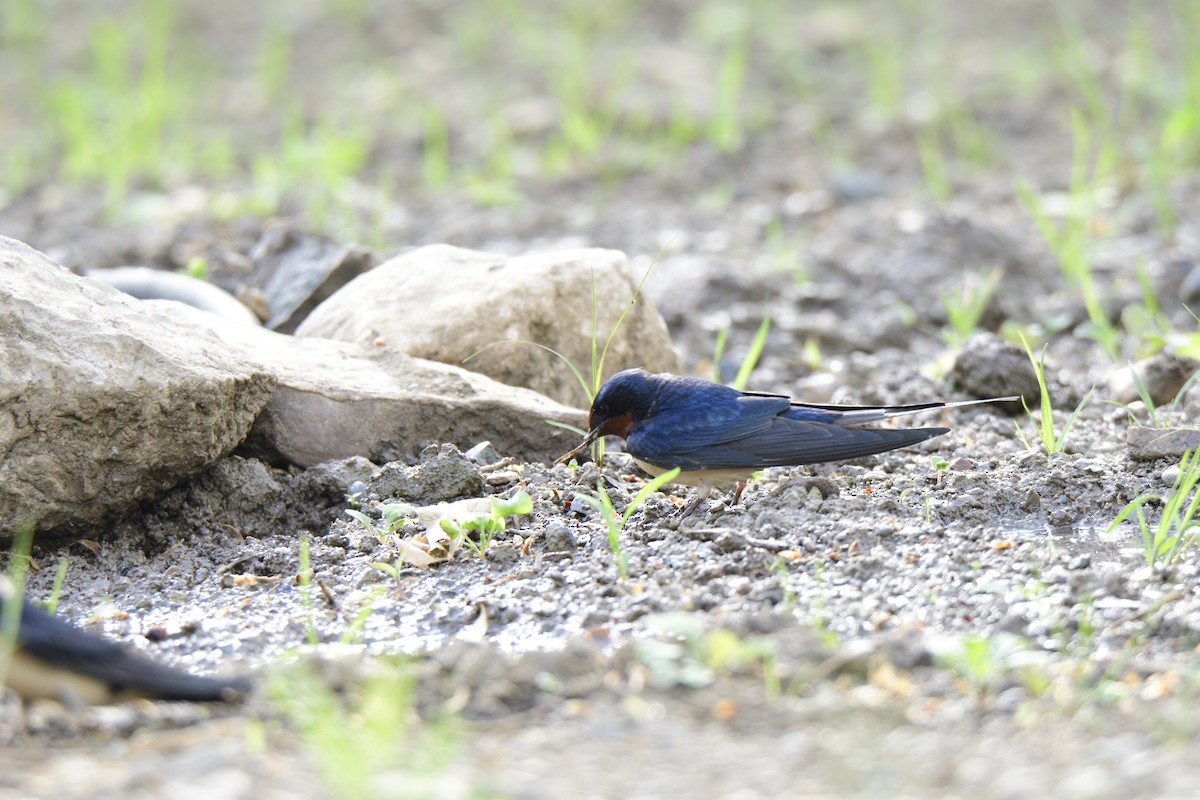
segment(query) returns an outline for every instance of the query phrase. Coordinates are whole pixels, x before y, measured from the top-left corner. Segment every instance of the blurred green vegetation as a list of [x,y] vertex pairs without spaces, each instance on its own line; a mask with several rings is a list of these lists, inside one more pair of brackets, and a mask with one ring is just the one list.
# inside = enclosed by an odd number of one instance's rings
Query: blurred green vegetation
[[[386,205],[397,192],[461,192],[481,204],[519,202],[544,182],[590,180],[610,185],[645,170],[683,171],[698,152],[733,160],[757,147],[777,148],[781,163],[795,157],[915,176],[933,202],[949,201],[983,170],[1014,170],[1036,188],[1070,192],[1065,229],[1076,230],[1082,214],[1094,225],[1100,198],[1140,188],[1149,193],[1165,233],[1176,225],[1170,185],[1175,175],[1200,166],[1200,50],[1199,0],[1138,0],[1125,4],[1080,2],[961,4],[943,0],[827,0],[799,5],[779,0],[705,0],[675,3],[492,0],[402,4],[348,0],[237,4],[226,2],[5,0],[0,4],[1,186],[8,199],[49,181],[101,186],[114,214],[131,193],[197,183],[212,188],[211,214],[305,212],[315,227],[334,227]],[[1070,174],[1043,174],[1025,155],[1036,136],[1054,140],[1070,168],[1072,143],[1086,143]]]

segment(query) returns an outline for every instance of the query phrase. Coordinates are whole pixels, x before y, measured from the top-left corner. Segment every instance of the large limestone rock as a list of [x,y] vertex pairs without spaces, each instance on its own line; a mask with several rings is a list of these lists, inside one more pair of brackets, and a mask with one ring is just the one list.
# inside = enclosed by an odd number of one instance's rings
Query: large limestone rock
[[[641,275],[635,275],[622,252],[594,249],[509,257],[435,244],[392,259],[353,280],[317,307],[297,329],[296,335],[350,341],[471,369],[511,385],[528,387],[568,405],[586,406],[586,397],[569,367],[546,347],[569,358],[585,376],[590,373],[593,304],[592,289],[595,277],[598,349],[602,347],[635,292]],[[654,372],[680,370],[664,321],[644,294],[640,296],[625,318],[612,341],[605,362],[604,376],[637,365]],[[508,343],[504,340],[521,340],[539,345]]]
[[451,442],[464,448],[489,438],[502,453],[529,460],[550,460],[576,443],[573,434],[545,424],[548,419],[583,426],[585,415],[530,391],[507,386],[466,370],[341,342],[288,337],[250,325],[239,325],[171,301],[136,301],[109,287],[74,275],[25,245],[0,237],[0,537],[10,535],[22,525],[81,530],[152,498],[226,454],[250,435],[254,448],[299,466],[358,455],[377,461],[417,455],[428,443]]
[[168,310],[146,306],[105,285],[76,276],[21,243],[0,236],[0,533],[10,533],[22,526],[86,528],[112,513],[153,497],[235,448],[270,398],[276,381],[270,371],[226,348],[210,329],[180,326]]
[[251,352],[278,377],[279,385],[250,435],[253,447],[290,463],[305,466],[358,454],[377,462],[414,459],[429,443],[453,443],[463,449],[489,439],[500,453],[531,461],[551,461],[578,443],[579,436],[547,424],[548,419],[585,428],[587,415],[529,390],[508,386],[463,369],[394,353],[375,353],[350,343],[290,337],[263,330],[245,339],[240,347]]

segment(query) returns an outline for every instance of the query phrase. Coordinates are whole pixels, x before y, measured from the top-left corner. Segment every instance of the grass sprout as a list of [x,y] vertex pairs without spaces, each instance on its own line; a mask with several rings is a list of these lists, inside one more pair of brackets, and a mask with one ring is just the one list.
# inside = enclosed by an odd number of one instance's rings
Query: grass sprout
[[997,690],[1005,680],[1024,659],[1023,654],[1030,649],[1028,641],[1018,636],[1008,635],[997,637],[974,633],[935,642],[933,647],[935,664],[951,672],[967,683],[978,694],[987,694]]
[[[1138,532],[1142,541],[1144,557],[1148,566],[1172,564],[1195,542],[1200,523],[1196,518],[1200,505],[1200,492],[1195,491],[1200,479],[1200,461],[1195,450],[1184,453],[1178,465],[1178,471],[1170,491],[1165,500],[1156,494],[1148,493],[1140,495],[1124,507],[1108,528],[1109,533],[1132,515],[1136,518]],[[1161,501],[1163,506],[1157,525],[1151,525],[1143,512],[1143,506]]]
[[731,673],[747,665],[761,666],[767,697],[777,697],[781,693],[776,661],[776,649],[773,640],[760,636],[741,637],[726,628],[704,629],[704,618],[697,614],[678,612],[656,615],[649,620],[650,627],[657,630],[661,638],[638,641],[635,655],[648,672],[652,683],[661,690],[678,687],[699,688],[712,684],[719,676]]
[[309,534],[305,532],[300,535],[297,580],[300,587],[300,599],[302,608],[305,614],[305,637],[308,644],[315,645],[320,641],[316,628],[313,607],[313,596],[312,585],[314,581],[314,572],[311,567]]
[[710,381],[713,383],[721,383],[721,371],[720,362],[724,352],[728,330],[728,325],[721,327],[718,331],[710,368]]
[[[750,375],[758,362],[765,345],[766,338],[770,328],[770,316],[766,315],[762,320],[755,337],[741,363],[733,381],[728,385],[740,391],[744,389]],[[723,326],[718,331],[710,368],[710,380],[714,383],[721,383],[721,359],[724,353],[728,332],[728,326]]]
[[728,153],[740,149],[743,140],[742,119],[740,112],[740,99],[745,78],[748,50],[746,42],[742,40],[729,46],[719,64],[716,82],[716,97],[708,132],[710,140],[718,150]]
[[425,721],[417,711],[416,665],[405,659],[380,659],[369,664],[370,674],[337,692],[308,665],[295,664],[275,675],[268,685],[268,698],[311,755],[321,782],[334,798],[418,798],[444,796],[472,796],[467,787],[447,786],[449,768],[464,752],[460,724],[446,713]]
[[622,548],[620,542],[620,534],[628,520],[651,494],[678,476],[681,468],[676,467],[648,481],[629,503],[621,514],[617,514],[602,478],[597,481],[597,495],[579,495],[580,499],[597,510],[603,519],[608,543],[617,565],[619,577],[623,580],[628,577],[628,557]]
[[[586,377],[575,363],[566,355],[546,345],[528,340],[504,340],[491,343],[473,353],[463,360],[464,365],[490,348],[504,344],[523,344],[545,350],[562,361],[570,371],[580,385],[589,407],[601,388],[605,361],[611,344],[629,312],[636,302],[646,281],[662,253],[661,249],[659,255],[650,263],[601,347],[598,338],[599,316],[599,305],[597,301],[595,271],[591,273],[591,297],[592,312],[590,342],[590,367]],[[603,462],[604,446],[603,439],[597,439],[593,446],[594,459],[598,464]],[[548,421],[548,424],[576,432],[582,437],[588,433],[576,427],[555,421]]]
[[926,185],[930,195],[936,202],[944,202],[950,198],[952,192],[952,188],[937,131],[932,128],[926,128],[917,136],[917,150]]
[[381,512],[383,525],[377,525],[372,518],[361,512],[353,509],[346,509],[345,513],[357,521],[382,544],[386,544],[396,536],[404,525],[416,515],[416,509],[404,503],[390,503],[382,505]]
[[1146,358],[1160,351],[1166,347],[1171,325],[1169,319],[1162,311],[1150,281],[1144,262],[1139,262],[1136,271],[1137,278],[1141,292],[1141,302],[1128,305],[1121,312],[1121,325],[1134,341],[1134,353],[1137,358]]
[[[1039,356],[1035,356],[1026,339],[1021,335],[1021,341],[1033,367],[1040,391],[1040,407],[1037,416],[1032,412],[1023,397],[1022,404],[1046,453],[1053,454],[1062,451],[1066,437],[1081,411],[1086,405],[1094,392],[1094,386],[1088,392],[1069,416],[1061,429],[1055,429],[1052,406],[1045,378],[1044,360],[1046,347],[1044,345]],[[1017,424],[1015,429],[1024,446],[1030,451],[1034,450],[1034,445]]]
[[0,592],[5,602],[0,610],[0,687],[3,687],[13,653],[16,647],[27,577],[30,567],[33,530],[31,525],[19,529],[14,537],[5,575],[0,575],[0,582],[7,582],[7,585],[0,585]]
[[457,538],[468,548],[481,557],[485,554],[496,536],[505,531],[507,526],[506,518],[510,516],[523,516],[533,512],[533,504],[531,496],[522,490],[508,500],[490,496],[490,513],[459,522],[444,518],[439,523],[442,530],[453,538]]
[[629,312],[635,304],[650,273],[657,261],[657,257],[647,268],[629,300],[601,346],[597,335],[598,327],[599,305],[597,301],[595,274],[593,269],[592,276],[592,312],[590,346],[591,364],[586,377],[577,365],[566,355],[546,345],[528,340],[509,339],[490,343],[463,359],[464,365],[491,348],[505,344],[521,344],[536,347],[550,353],[562,361],[570,371],[580,385],[589,405],[601,387],[604,363],[612,343]]
[[731,387],[740,391],[744,389],[753,370],[757,365],[763,351],[771,323],[770,315],[766,315],[761,322],[755,337],[743,360],[733,381]]
[[942,337],[949,345],[960,345],[979,330],[979,325],[1003,276],[1003,270],[994,267],[984,278],[977,274],[966,277],[959,292],[948,292],[941,295],[940,299],[946,313],[950,329]]
[[69,564],[69,559],[66,555],[60,558],[52,585],[49,597],[42,603],[42,607],[51,615],[56,613],[63,585],[67,572]]
[[1093,233],[1096,227],[1095,210],[1102,188],[1103,167],[1097,162],[1089,168],[1093,141],[1086,120],[1080,111],[1072,110],[1071,125],[1074,136],[1074,145],[1067,213],[1062,224],[1057,226],[1039,195],[1027,184],[1018,184],[1017,194],[1055,258],[1066,283],[1080,290],[1089,320],[1087,326],[1081,332],[1093,339],[1115,360],[1119,355],[1119,333],[1110,320],[1099,294],[1090,264],[1090,249]]

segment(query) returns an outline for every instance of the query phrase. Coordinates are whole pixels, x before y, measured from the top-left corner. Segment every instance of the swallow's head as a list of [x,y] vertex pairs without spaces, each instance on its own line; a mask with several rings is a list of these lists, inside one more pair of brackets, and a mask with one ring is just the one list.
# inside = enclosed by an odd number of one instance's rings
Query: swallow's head
[[589,415],[589,436],[595,438],[611,435],[626,438],[634,423],[648,417],[652,396],[648,382],[649,374],[640,369],[631,369],[614,374],[601,388],[595,397]]
[[594,398],[589,415],[589,430],[583,442],[576,448],[559,459],[556,463],[564,463],[602,437],[610,435],[627,438],[634,423],[643,419],[648,415],[652,399],[651,380],[653,376],[641,369],[631,369],[617,373],[608,379]]

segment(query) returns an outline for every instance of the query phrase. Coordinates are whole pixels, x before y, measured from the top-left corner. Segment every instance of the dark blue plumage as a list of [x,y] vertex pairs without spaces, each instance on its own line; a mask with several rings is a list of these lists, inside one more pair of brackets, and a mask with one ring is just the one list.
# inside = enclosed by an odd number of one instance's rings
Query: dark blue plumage
[[697,379],[631,369],[614,374],[596,395],[590,413],[588,434],[583,444],[563,458],[569,458],[601,436],[613,435],[626,439],[626,449],[647,471],[657,474],[678,466],[682,471],[677,482],[708,487],[732,485],[764,467],[808,464],[851,459],[911,445],[948,432],[947,428],[886,429],[862,427],[874,421],[935,409],[990,402],[995,400],[891,406],[845,406],[796,403],[784,396],[743,392]]
[[[2,681],[28,699],[39,697],[69,698],[87,703],[103,703],[130,697],[196,701],[236,700],[244,697],[250,687],[244,679],[202,677],[153,662],[134,651],[80,629],[23,601],[16,630],[15,648]],[[0,575],[0,617],[10,603],[17,602],[7,581]]]

